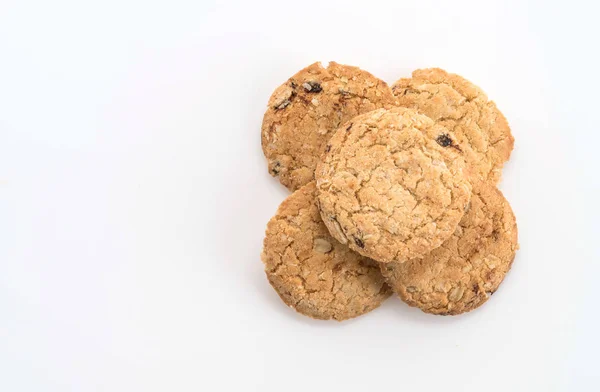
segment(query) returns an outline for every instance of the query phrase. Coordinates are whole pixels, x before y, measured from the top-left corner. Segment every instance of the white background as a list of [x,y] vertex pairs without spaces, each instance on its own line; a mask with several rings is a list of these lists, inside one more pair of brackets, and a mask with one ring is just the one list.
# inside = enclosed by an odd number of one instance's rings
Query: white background
[[[598,8],[593,1],[391,1],[231,1],[46,1],[0,0],[0,391],[277,391],[599,391],[599,367],[600,179]],[[287,309],[267,283],[259,256],[266,223],[288,192],[267,174],[258,131],[270,92],[298,70],[316,60],[355,64],[391,83],[418,67],[437,66],[461,74],[480,85],[508,117],[517,143],[500,185],[517,215],[521,247],[511,272],[491,301],[477,311],[458,317],[429,316],[393,298],[373,313],[345,323],[314,321]]]

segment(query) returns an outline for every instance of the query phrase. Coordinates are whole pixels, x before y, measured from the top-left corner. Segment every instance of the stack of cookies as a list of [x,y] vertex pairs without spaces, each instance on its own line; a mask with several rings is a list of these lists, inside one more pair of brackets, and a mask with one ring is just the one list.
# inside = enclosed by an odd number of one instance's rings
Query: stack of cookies
[[318,319],[344,320],[370,312],[395,292],[405,303],[432,314],[457,315],[478,308],[496,291],[510,268],[518,247],[516,221],[510,205],[496,187],[504,164],[510,157],[514,141],[505,117],[480,89],[462,77],[437,69],[423,69],[413,72],[412,78],[400,79],[390,88],[385,82],[358,68],[331,62],[326,68],[317,62],[298,72],[272,93],[262,125],[262,145],[270,173],[293,193],[280,205],[275,216],[268,222],[262,256],[268,280],[285,303],[303,314]]

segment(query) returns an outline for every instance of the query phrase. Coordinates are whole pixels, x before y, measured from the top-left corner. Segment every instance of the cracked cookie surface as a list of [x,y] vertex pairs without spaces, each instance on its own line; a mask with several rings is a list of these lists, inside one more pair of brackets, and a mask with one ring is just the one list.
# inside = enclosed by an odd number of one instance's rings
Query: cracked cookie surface
[[447,241],[424,258],[411,260],[404,263],[389,263],[380,265],[386,280],[403,301],[428,313],[443,315],[454,315],[470,311],[482,305],[498,288],[511,266],[518,246],[517,229],[515,218],[510,206],[500,191],[490,184],[482,183],[474,188],[469,210],[464,216],[454,234]]
[[377,308],[391,293],[382,276],[377,263],[352,251],[332,238],[321,219],[318,209],[315,183],[311,182],[295,192],[282,202],[276,214],[268,223],[261,257],[265,266],[266,275],[270,283],[285,303],[305,315],[318,319],[334,319],[340,321],[358,316]]
[[263,152],[268,161],[268,170],[271,175],[278,177],[279,181],[290,190],[294,190],[314,179],[314,170],[325,145],[334,132],[340,125],[355,116],[378,108],[394,106],[395,101],[391,89],[386,83],[367,72],[356,67],[330,62],[326,69],[319,63],[315,63],[298,72],[274,91],[269,100],[268,107],[263,119],[261,134]]
[[482,181],[499,182],[503,165],[509,158],[514,145],[514,139],[506,119],[496,106],[494,102],[489,100],[482,90],[467,80],[458,75],[449,73],[440,69],[421,69],[414,71],[411,78],[402,78],[392,85],[392,89],[400,106],[416,109],[451,130],[457,138],[457,142],[465,149],[465,159],[473,178],[473,182]]
[[440,245],[453,234],[471,197],[471,185],[465,172],[461,146],[456,143],[453,135],[426,116],[405,108],[395,108],[389,110],[381,109],[356,117],[338,129],[325,148],[325,153],[315,172],[321,215],[331,234],[339,241],[361,254],[381,262],[404,261],[410,258],[421,257]]

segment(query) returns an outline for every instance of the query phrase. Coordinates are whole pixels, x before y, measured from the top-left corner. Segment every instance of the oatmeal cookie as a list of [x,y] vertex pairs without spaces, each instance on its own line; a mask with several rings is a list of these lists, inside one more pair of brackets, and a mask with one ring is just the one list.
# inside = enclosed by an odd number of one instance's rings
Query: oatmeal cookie
[[391,290],[385,283],[377,263],[352,251],[331,237],[320,216],[317,204],[315,183],[311,182],[293,193],[280,206],[276,214],[268,223],[262,256],[268,280],[284,302],[299,312],[316,319],[334,319],[340,321],[358,316],[377,308],[391,294]]
[[381,266],[382,272],[390,285],[403,301],[428,313],[443,315],[454,315],[470,311],[482,305],[496,291],[511,267],[518,246],[517,227],[514,215],[509,204],[498,189],[491,184],[483,183],[474,188],[469,208],[455,232],[446,242],[422,259],[409,260],[404,263],[388,263]]
[[506,119],[496,106],[481,89],[462,77],[437,68],[421,69],[414,71],[411,78],[402,78],[391,87],[401,106],[416,109],[452,131],[460,145],[464,148],[466,162],[473,177],[472,182],[481,181],[499,182],[503,165],[510,157],[514,144],[514,139]]
[[427,117],[411,109],[396,108],[388,110],[381,109],[356,117],[336,131],[326,148],[315,174],[317,182],[321,215],[331,234],[339,241],[361,254],[381,262],[403,261],[424,256],[451,236],[462,217],[471,196],[471,185],[465,172],[462,146],[457,143],[453,134]]
[[330,62],[326,69],[319,63],[315,63],[301,70],[274,91],[269,101],[262,125],[262,146],[264,154],[268,161],[268,169],[270,174],[277,177],[282,184],[291,190],[295,190],[313,180],[315,167],[325,144],[340,125],[355,116],[378,108],[394,106],[395,100],[390,88],[386,83],[367,72],[355,67]]

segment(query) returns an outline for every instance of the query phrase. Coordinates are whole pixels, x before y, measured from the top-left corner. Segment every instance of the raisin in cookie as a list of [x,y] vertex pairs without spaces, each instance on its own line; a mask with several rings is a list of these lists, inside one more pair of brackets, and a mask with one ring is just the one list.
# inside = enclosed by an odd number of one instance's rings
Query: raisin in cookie
[[454,136],[443,127],[436,124],[428,117],[406,108],[395,108],[389,110],[381,109],[356,117],[336,131],[326,148],[315,174],[317,182],[321,215],[331,234],[338,240],[363,255],[381,262],[402,261],[412,258],[424,256],[451,236],[463,215],[471,195],[471,186],[464,168],[462,149],[455,141]]
[[340,125],[355,116],[381,107],[391,107],[395,102],[391,89],[386,83],[367,72],[355,67],[330,62],[327,69],[317,62],[300,71],[275,90],[270,98],[262,126],[262,146],[264,154],[268,160],[268,169],[270,174],[278,177],[281,183],[292,191],[313,180],[315,167],[325,144]]
[[500,191],[490,184],[482,183],[474,188],[469,211],[465,214],[453,236],[423,259],[410,260],[404,263],[388,263],[380,267],[388,282],[403,301],[428,313],[443,315],[454,315],[470,311],[482,305],[498,288],[511,266],[517,249],[517,228],[515,218],[510,206]]
[[489,101],[484,92],[479,88],[460,76],[448,73],[440,69],[421,69],[414,71],[411,78],[402,78],[391,87],[401,106],[417,109],[435,121],[443,125],[453,132],[459,144],[464,148],[466,163],[474,177],[473,181],[490,181],[496,184],[500,179],[503,165],[509,158],[514,145],[514,139],[506,119],[498,109],[493,101]]
[[268,280],[284,302],[302,314],[318,319],[334,319],[340,321],[361,315],[378,307],[392,293],[383,278],[376,262],[351,251],[331,237],[320,216],[317,205],[315,182],[311,182],[290,195],[280,206],[276,214],[268,223],[262,256]]

